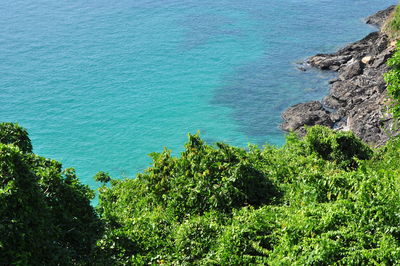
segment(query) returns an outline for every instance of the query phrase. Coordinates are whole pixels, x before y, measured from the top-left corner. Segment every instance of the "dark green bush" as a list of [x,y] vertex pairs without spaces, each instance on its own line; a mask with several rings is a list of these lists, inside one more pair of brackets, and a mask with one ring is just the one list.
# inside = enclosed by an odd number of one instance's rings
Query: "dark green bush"
[[179,264],[207,264],[207,261],[215,257],[215,252],[214,247],[216,244],[216,240],[220,233],[221,228],[223,228],[222,221],[219,220],[219,212],[211,212],[203,215],[194,217],[186,220],[175,229],[172,236],[173,240],[175,262]]
[[[393,55],[387,62],[391,69],[384,75],[385,80],[387,84],[387,90],[390,97],[390,101],[388,103],[389,108],[395,119],[399,120],[400,116],[400,44],[398,41],[396,51]],[[399,27],[400,19],[400,10],[398,6],[396,9],[396,20],[394,20],[396,27]],[[400,32],[397,30],[397,35]]]
[[357,166],[356,160],[362,160],[369,159],[372,155],[372,150],[351,132],[342,132],[344,131],[335,132],[323,126],[315,126],[307,129],[307,134],[304,139],[306,148],[309,153],[315,153],[325,160],[333,161],[344,168]]
[[189,214],[198,215],[211,210],[217,210],[223,212],[229,212],[234,208],[250,205],[258,206],[272,202],[279,194],[275,186],[268,177],[249,163],[247,154],[244,149],[236,148],[223,144],[217,144],[217,148],[204,144],[198,135],[189,135],[189,142],[185,145],[185,149],[180,158],[172,158],[169,151],[159,154],[152,154],[154,163],[145,173],[138,175],[138,180],[147,185],[146,190],[151,193],[159,204],[174,211],[176,216],[182,218]]
[[5,122],[1,123],[0,124],[0,143],[7,144],[11,144],[17,146],[22,152],[27,153],[31,153],[32,151],[32,147],[30,139],[26,130],[15,123]]
[[0,265],[67,265],[86,264],[93,260],[92,254],[96,247],[96,242],[102,231],[102,225],[90,202],[95,193],[88,186],[81,184],[77,178],[73,169],[62,170],[61,163],[29,153],[31,149],[30,143],[25,129],[21,128],[17,125],[13,126],[9,123],[3,123],[2,133],[11,132],[11,137],[2,137],[1,141],[6,144],[0,144]]
[[111,178],[109,174],[102,171],[101,171],[97,173],[96,174],[94,177],[95,181],[100,182],[105,184],[111,181]]
[[56,226],[51,221],[51,216],[47,207],[43,196],[37,183],[39,178],[34,175],[26,161],[25,156],[16,147],[0,144],[0,255],[0,265],[29,265],[27,264],[39,265],[45,263],[50,264],[54,264],[63,259],[63,254],[60,248],[55,241]]

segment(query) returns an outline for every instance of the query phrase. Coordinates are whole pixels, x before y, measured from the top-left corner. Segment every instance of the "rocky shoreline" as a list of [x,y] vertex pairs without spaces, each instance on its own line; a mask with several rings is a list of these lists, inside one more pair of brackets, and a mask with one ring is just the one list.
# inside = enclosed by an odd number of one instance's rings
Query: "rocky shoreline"
[[[384,143],[395,133],[391,130],[394,122],[388,114],[385,103],[387,99],[386,84],[382,75],[389,70],[386,62],[391,56],[395,49],[395,43],[389,41],[388,37],[382,31],[371,33],[364,38],[343,48],[332,54],[318,54],[306,60],[306,65],[325,71],[334,71],[338,73],[337,78],[330,81],[331,87],[329,93],[321,102],[315,101],[297,104],[283,112],[282,117],[284,121],[280,128],[286,131],[293,131],[301,135],[305,133],[304,126],[322,125],[341,130],[350,130],[366,142],[372,145],[380,145]],[[380,29],[396,6],[392,6],[367,18],[366,23],[376,26]]]

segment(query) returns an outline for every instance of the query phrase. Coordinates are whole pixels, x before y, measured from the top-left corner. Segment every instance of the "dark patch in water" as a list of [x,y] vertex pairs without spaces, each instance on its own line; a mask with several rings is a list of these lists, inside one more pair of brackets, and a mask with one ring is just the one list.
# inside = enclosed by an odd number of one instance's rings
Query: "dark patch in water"
[[281,134],[279,127],[281,120],[280,113],[290,106],[296,103],[310,100],[321,99],[326,94],[328,86],[328,80],[332,77],[332,73],[323,73],[312,70],[305,72],[299,71],[292,67],[289,62],[287,69],[275,61],[274,66],[268,58],[263,58],[238,69],[233,73],[225,78],[225,86],[216,89],[215,95],[212,103],[218,105],[226,106],[233,110],[233,118],[240,126],[241,131],[250,136],[263,136],[268,135]]

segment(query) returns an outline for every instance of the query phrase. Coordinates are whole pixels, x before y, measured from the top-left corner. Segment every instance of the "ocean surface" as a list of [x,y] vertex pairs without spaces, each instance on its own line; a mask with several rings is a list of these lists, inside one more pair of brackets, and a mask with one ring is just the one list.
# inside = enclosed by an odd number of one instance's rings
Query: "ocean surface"
[[91,177],[99,170],[108,172],[115,178],[132,177],[149,166],[150,160],[147,154],[162,151],[165,146],[178,155],[189,133],[200,131],[203,138],[210,144],[220,141],[245,148],[248,143],[282,145],[285,135],[279,128],[281,111],[293,104],[321,98],[327,93],[329,80],[333,74],[313,70],[304,72],[297,69],[297,63],[316,53],[332,52],[348,43],[361,38],[375,29],[363,23],[363,18],[396,3],[398,0],[218,0],[125,0],[113,1],[97,0],[73,1],[57,0],[4,0],[0,6],[0,120],[18,122],[29,130],[35,153],[61,161],[65,167],[75,167],[81,180],[93,188],[97,186]]

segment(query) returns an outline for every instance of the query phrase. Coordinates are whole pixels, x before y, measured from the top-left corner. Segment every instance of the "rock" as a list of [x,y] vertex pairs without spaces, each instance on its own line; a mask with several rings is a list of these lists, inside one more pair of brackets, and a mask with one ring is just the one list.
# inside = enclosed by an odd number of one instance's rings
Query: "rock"
[[365,21],[366,23],[377,27],[380,28],[382,27],[387,19],[394,10],[396,6],[394,4],[386,9],[378,12],[375,14],[366,18]]
[[387,134],[381,124],[382,116],[381,110],[382,106],[380,103],[379,99],[368,99],[360,104],[357,108],[350,111],[347,124],[348,128],[354,133],[368,143],[376,145],[384,144],[389,138],[389,134]]
[[390,58],[394,52],[395,48],[393,47],[388,47],[387,49],[378,55],[374,61],[373,65],[372,66],[373,68],[377,68],[384,64]]
[[374,32],[369,34],[363,39],[351,44],[346,46],[335,53],[331,54],[318,54],[309,58],[306,62],[313,67],[323,70],[329,70],[338,71],[347,64],[350,60],[360,60],[366,56],[370,56],[372,57],[380,53],[387,48],[388,44],[388,39],[386,35],[378,32]]
[[328,95],[323,99],[323,103],[327,106],[334,109],[338,109],[342,107],[345,107],[347,103],[346,100],[343,100],[339,98],[332,95]]
[[354,77],[355,76],[360,75],[363,71],[363,65],[360,61],[356,60],[356,61],[349,62],[346,66],[342,68],[340,72],[339,79],[344,80],[350,79]]
[[302,103],[293,106],[287,109],[282,115],[282,117],[285,121],[281,126],[283,130],[288,131],[295,131],[301,134],[305,133],[304,132],[303,126],[324,125],[330,127],[334,124],[330,116],[329,112],[324,109],[322,104],[317,101]]
[[332,113],[330,114],[331,120],[335,123],[340,121],[341,119],[342,121],[342,118],[340,114],[336,112],[337,113]]
[[[399,130],[394,130],[394,122],[390,115],[386,113],[384,101],[387,97],[386,84],[382,75],[390,69],[385,63],[392,55],[395,48],[389,41],[387,36],[381,32],[374,32],[369,34],[363,39],[348,45],[332,54],[318,54],[308,59],[307,63],[316,68],[324,70],[338,71],[338,77],[330,81],[331,87],[329,93],[323,100],[323,104],[317,101],[298,104],[287,109],[282,116],[284,120],[282,129],[288,131],[294,131],[301,134],[305,133],[304,126],[323,125],[340,130],[350,130],[363,140],[373,145],[380,145],[384,143],[393,135],[400,134]],[[368,18],[367,22],[376,25],[382,25],[384,19],[391,13],[393,6]],[[332,108],[331,112],[325,109]]]
[[327,83],[332,84],[336,82],[340,81],[340,79],[339,78],[335,78],[331,80]]
[[312,66],[318,68],[322,70],[330,70],[337,71],[341,65],[342,65],[348,62],[351,58],[351,56],[347,55],[339,55],[337,56],[321,54],[311,57],[307,62]]
[[371,62],[372,58],[372,56],[366,56],[362,58],[361,61],[363,64],[369,64]]

